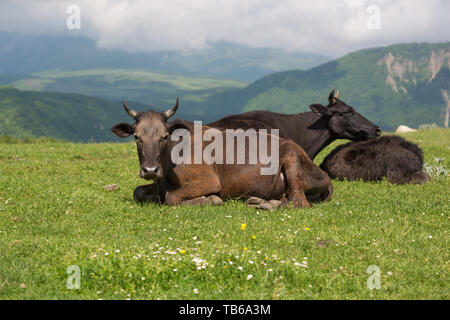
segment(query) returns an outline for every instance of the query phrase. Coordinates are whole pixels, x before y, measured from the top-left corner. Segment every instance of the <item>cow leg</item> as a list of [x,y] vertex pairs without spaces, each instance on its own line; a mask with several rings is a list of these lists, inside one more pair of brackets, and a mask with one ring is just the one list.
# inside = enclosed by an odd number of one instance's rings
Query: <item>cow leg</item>
[[283,201],[277,200],[266,200],[256,197],[251,197],[246,201],[246,205],[249,207],[257,208],[259,209],[272,210],[276,209],[281,206],[282,202]]
[[165,202],[170,205],[189,205],[212,204],[214,205],[223,204],[220,198],[214,195],[221,190],[221,186],[219,178],[211,167],[203,168],[205,167],[193,167],[188,169],[185,167],[180,166],[175,168],[174,171],[180,183],[181,187],[174,190],[167,191],[165,195]]
[[292,150],[291,151],[289,147],[280,158],[282,169],[285,173],[287,184],[287,190],[288,198],[294,207],[310,207],[305,195],[305,182],[304,172],[301,166],[301,162],[299,158],[301,155],[298,154],[297,150]]
[[160,200],[157,191],[157,185],[154,183],[151,184],[139,186],[134,190],[133,197],[136,202],[159,202]]
[[212,195],[207,197],[205,196],[198,197],[193,199],[185,200],[181,201],[179,205],[209,205],[207,204],[214,205],[222,205],[223,203],[222,199],[216,195]]

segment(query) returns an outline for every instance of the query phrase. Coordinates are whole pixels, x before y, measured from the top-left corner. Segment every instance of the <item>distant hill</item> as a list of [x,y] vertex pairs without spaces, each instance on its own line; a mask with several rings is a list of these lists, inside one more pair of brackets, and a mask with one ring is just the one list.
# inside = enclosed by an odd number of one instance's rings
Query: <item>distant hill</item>
[[330,60],[329,58],[314,54],[294,52],[290,53],[279,49],[261,48],[254,48],[228,43],[218,43],[207,49],[181,53],[170,51],[130,53],[122,51],[101,49],[97,48],[94,41],[80,36],[32,35],[22,35],[4,32],[0,32],[0,73],[6,74],[27,74],[58,69],[67,71],[91,69],[137,69],[163,73],[171,73],[188,76],[228,79],[250,82],[268,74],[278,71],[294,69],[308,69]]
[[[0,135],[9,135],[20,138],[33,137],[51,137],[73,141],[82,142],[94,141],[98,142],[105,141],[119,141],[109,130],[111,126],[119,122],[132,122],[125,112],[120,101],[114,102],[108,100],[76,94],[24,91],[6,87],[0,87]],[[128,101],[129,105],[140,110],[151,108],[135,102]],[[182,111],[179,116],[186,116]],[[173,104],[161,107],[168,108]]]
[[121,100],[125,98],[146,104],[163,105],[174,100],[176,96],[182,96],[186,99],[197,101],[201,100],[210,95],[232,89],[246,87],[246,83],[233,80],[188,76],[134,69],[82,69],[84,70],[64,71],[58,70],[37,72],[33,74],[0,74],[0,85],[8,85],[21,90],[29,90],[73,93],[104,98],[110,100]]
[[296,113],[309,111],[308,106],[313,103],[325,103],[330,90],[337,87],[341,93],[341,99],[351,105],[368,118],[387,130],[393,130],[400,124],[416,127],[424,123],[436,123],[443,127],[445,116],[450,104],[450,42],[434,44],[423,43],[409,44],[401,44],[385,47],[363,50],[349,54],[341,58],[306,71],[297,70],[275,73],[264,77],[243,88],[212,95],[200,103],[186,102],[184,107],[197,118],[209,121],[226,115],[253,110],[269,110],[286,113]]
[[[131,106],[138,110],[154,109],[159,110],[167,108],[173,104],[176,94],[180,93],[181,105],[176,117],[188,120],[202,120],[206,123],[227,115],[253,110],[270,110],[286,113],[296,113],[309,111],[308,106],[313,103],[327,104],[327,96],[332,88],[340,89],[342,100],[353,106],[366,117],[386,130],[393,130],[400,124],[416,127],[421,124],[435,123],[443,127],[446,116],[450,114],[450,43],[421,44],[402,44],[386,47],[362,50],[306,71],[295,70],[270,74],[242,88],[242,83],[225,80],[215,82],[208,78],[197,78],[138,71],[101,69],[61,72],[43,72],[33,76],[16,74],[13,82],[24,87],[35,85],[40,90],[47,85],[60,86],[94,95],[107,95],[112,100],[78,94],[31,91],[23,91],[7,87],[0,88],[0,134],[9,134],[19,137],[33,137],[46,136],[86,142],[92,138],[96,141],[118,141],[108,130],[115,123],[130,120],[123,110],[120,100],[125,97]],[[0,74],[0,85],[11,81],[11,76]],[[145,104],[134,102],[139,96]],[[140,96],[145,92],[149,87],[148,96]]]

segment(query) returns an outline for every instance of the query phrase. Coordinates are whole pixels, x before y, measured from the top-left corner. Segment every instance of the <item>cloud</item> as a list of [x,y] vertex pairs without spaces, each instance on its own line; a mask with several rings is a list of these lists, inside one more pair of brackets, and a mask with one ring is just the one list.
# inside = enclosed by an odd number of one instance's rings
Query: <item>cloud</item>
[[[442,0],[347,0],[343,1],[327,0],[304,1],[292,0],[170,0],[166,1],[150,0],[99,0],[59,1],[55,0],[21,1],[3,0],[0,5],[0,30],[33,34],[58,34],[79,35],[94,39],[99,47],[132,51],[156,51],[167,50],[188,51],[205,48],[216,42],[225,41],[255,47],[268,47],[294,51],[312,52],[327,56],[336,57],[361,48],[385,45],[401,42],[425,42],[450,41],[450,19],[446,16],[450,10],[450,1]],[[67,7],[76,3],[81,11],[81,30],[75,31],[66,29]],[[368,11],[368,7],[373,5],[379,8],[380,29],[371,29],[367,27],[367,21],[375,17]]]

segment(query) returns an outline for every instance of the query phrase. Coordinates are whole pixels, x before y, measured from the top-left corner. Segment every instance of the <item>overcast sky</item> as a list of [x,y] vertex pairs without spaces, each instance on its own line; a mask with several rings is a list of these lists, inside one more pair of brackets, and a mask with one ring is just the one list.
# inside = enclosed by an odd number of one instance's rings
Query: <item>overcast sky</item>
[[[0,0],[0,30],[30,34],[55,34],[80,35],[93,39],[100,48],[124,49],[130,51],[153,51],[168,50],[189,51],[203,48],[215,42],[224,41],[256,47],[269,47],[295,51],[310,52],[332,57],[337,57],[349,52],[362,48],[379,46],[402,42],[441,42],[450,40],[450,0],[324,0],[305,1],[295,0],[92,0],[65,1],[57,0]],[[81,16],[81,30],[68,30],[66,23],[68,17],[67,8],[73,4],[79,5]]]

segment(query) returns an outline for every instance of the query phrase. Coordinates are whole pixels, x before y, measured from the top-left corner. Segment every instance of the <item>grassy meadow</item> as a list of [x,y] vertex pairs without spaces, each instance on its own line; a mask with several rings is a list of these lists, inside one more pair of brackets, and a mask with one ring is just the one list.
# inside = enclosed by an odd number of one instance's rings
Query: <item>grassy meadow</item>
[[[374,183],[333,181],[334,193],[331,202],[317,204],[311,209],[287,209],[266,211],[249,208],[240,200],[229,201],[220,207],[205,206],[173,207],[154,204],[138,205],[131,198],[135,187],[145,182],[138,177],[138,160],[134,142],[121,143],[81,144],[45,140],[34,143],[0,143],[0,299],[449,299],[449,265],[447,244],[449,224],[450,179],[447,174],[433,176],[431,182],[425,185],[393,185],[386,182]],[[436,129],[402,135],[422,147],[427,165],[448,169],[450,157],[450,130]],[[79,266],[81,273],[80,289],[67,289],[68,269],[71,265]],[[365,273],[370,265],[378,265],[380,272],[380,289],[368,290],[367,281],[371,274]],[[339,141],[326,149],[314,160],[318,165],[324,157]],[[117,183],[117,190],[106,190],[104,186]]]

